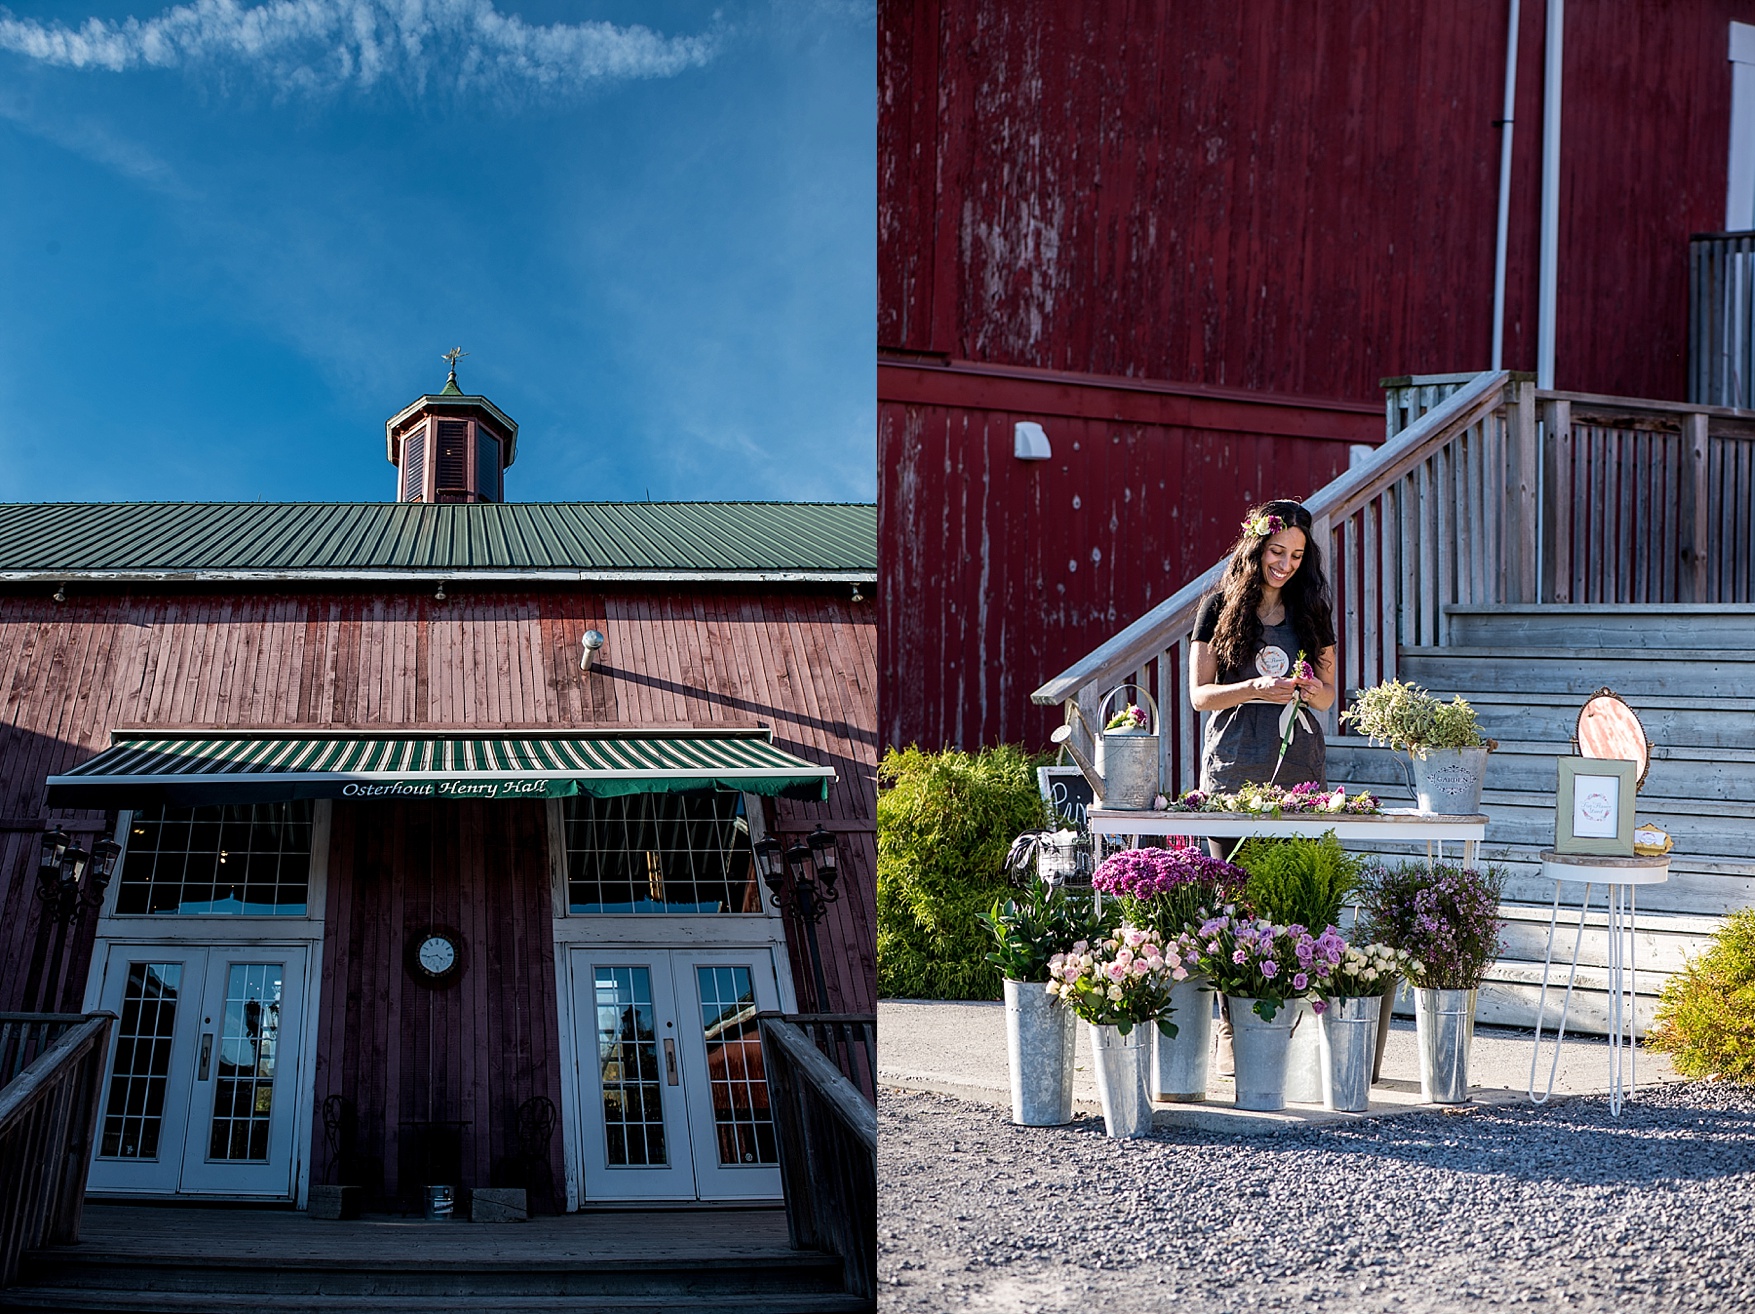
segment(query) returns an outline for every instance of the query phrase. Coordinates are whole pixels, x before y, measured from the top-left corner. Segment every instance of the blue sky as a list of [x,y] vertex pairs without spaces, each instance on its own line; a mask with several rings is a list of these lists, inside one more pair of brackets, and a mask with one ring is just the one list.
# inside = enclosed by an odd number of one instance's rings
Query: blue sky
[[387,500],[395,496],[382,422],[416,396],[444,385],[443,350],[461,344],[460,383],[490,397],[522,426],[508,498],[871,500],[875,495],[875,20],[870,0],[639,0],[198,0],[188,3],[15,3],[0,8],[0,499]]

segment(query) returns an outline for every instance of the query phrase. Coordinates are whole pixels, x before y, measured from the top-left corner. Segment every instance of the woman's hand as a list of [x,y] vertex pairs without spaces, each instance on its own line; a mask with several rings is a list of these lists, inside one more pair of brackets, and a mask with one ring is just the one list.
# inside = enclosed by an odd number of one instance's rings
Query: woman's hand
[[1289,703],[1299,691],[1302,682],[1291,678],[1262,675],[1248,682],[1253,697],[1276,703]]

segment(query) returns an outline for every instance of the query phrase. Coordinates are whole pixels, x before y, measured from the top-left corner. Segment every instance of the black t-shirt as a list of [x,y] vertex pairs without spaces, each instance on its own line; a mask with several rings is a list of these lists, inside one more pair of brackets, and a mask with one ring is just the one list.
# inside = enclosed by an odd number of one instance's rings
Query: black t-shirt
[[[1289,786],[1307,781],[1326,784],[1326,758],[1323,740],[1313,712],[1306,712],[1310,727],[1297,733],[1283,763],[1279,759],[1279,720],[1285,708],[1282,704],[1252,701],[1207,715],[1201,775],[1202,789],[1234,790],[1246,781]],[[1243,666],[1217,667],[1216,683],[1235,684],[1264,674],[1287,675],[1297,652],[1297,638],[1288,618],[1273,626],[1264,626],[1260,648]],[[1210,644],[1215,636],[1222,607],[1222,596],[1215,592],[1202,601],[1190,640]],[[1314,663],[1317,654],[1305,654]]]

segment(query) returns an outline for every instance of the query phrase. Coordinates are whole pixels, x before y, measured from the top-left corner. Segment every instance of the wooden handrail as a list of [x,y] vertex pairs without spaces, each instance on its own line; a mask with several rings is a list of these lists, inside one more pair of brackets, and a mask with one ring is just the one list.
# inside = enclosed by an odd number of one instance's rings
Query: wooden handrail
[[[1352,513],[1366,501],[1405,476],[1439,448],[1504,403],[1508,371],[1480,373],[1442,403],[1305,501],[1314,520],[1335,520]],[[1048,706],[1075,696],[1082,686],[1110,681],[1138,668],[1189,631],[1201,599],[1217,587],[1227,563],[1221,561],[1034,692],[1031,700]]]
[[818,1047],[792,1017],[772,1012],[758,1015],[791,1241],[794,1248],[820,1250],[841,1257],[845,1291],[875,1304],[877,1110]]
[[23,1252],[48,1244],[76,1243],[82,1214],[86,1178],[95,1144],[102,1081],[113,1013],[85,1014],[0,1092],[0,1287],[15,1282]]

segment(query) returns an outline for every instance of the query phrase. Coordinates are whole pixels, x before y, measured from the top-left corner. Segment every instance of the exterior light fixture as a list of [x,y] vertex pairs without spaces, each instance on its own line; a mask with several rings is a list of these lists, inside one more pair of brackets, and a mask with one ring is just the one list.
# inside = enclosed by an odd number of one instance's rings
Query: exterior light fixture
[[53,595],[53,600],[58,603],[64,603],[66,600],[66,593],[64,584],[58,584],[55,592]]
[[442,602],[446,600],[446,595],[443,583],[441,582],[436,589],[434,597],[436,601]]
[[864,596],[858,583],[855,583],[852,587],[852,593],[851,602],[858,603],[864,601]]
[[827,906],[839,900],[836,838],[819,824],[808,836],[786,846],[770,834],[753,846],[763,879],[781,910],[794,912],[804,929],[815,991],[815,1006],[819,1012],[827,1008],[827,993],[816,927],[827,914]]
[[601,632],[595,629],[590,629],[585,632],[582,638],[582,653],[580,665],[580,670],[589,670],[597,653],[607,642],[606,636]]
[[[27,1000],[41,994],[39,1009],[52,1012],[56,984],[62,974],[62,960],[69,929],[99,911],[121,853],[121,845],[109,838],[97,841],[89,852],[71,840],[59,827],[44,834],[40,849],[37,893],[43,909],[37,933],[38,939],[25,989]],[[51,930],[54,936],[52,953],[48,948]]]

